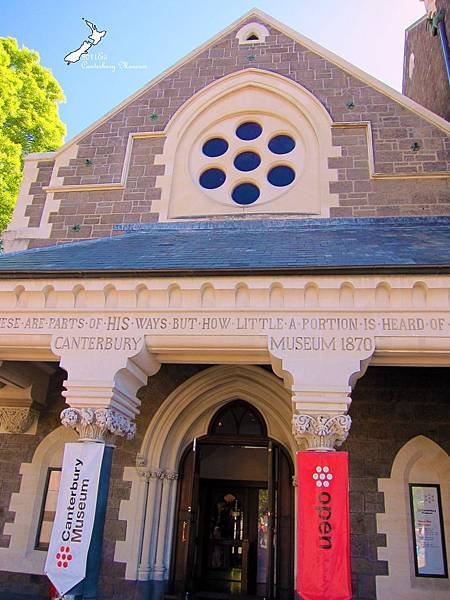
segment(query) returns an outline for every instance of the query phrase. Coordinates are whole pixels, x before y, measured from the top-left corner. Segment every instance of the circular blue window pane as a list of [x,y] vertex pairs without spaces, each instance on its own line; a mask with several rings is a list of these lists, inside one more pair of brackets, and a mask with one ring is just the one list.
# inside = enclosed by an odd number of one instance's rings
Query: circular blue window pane
[[294,181],[295,177],[295,172],[290,166],[276,166],[270,170],[267,177],[269,182],[273,185],[279,187],[283,187],[288,185]]
[[244,141],[253,140],[257,138],[261,135],[262,131],[262,127],[258,123],[254,122],[247,122],[242,124],[237,128],[236,133],[237,137]]
[[271,151],[276,154],[285,154],[291,152],[295,147],[295,142],[293,138],[287,135],[277,135],[270,140],[268,146]]
[[234,161],[234,165],[238,170],[247,172],[255,169],[261,164],[261,159],[259,155],[254,152],[250,151],[245,151],[237,155]]
[[212,138],[204,143],[202,150],[205,155],[209,157],[215,157],[222,156],[227,151],[228,147],[228,143],[225,139],[221,138]]
[[215,189],[221,186],[225,182],[226,176],[224,172],[220,169],[216,168],[212,168],[207,170],[202,173],[199,180],[200,184],[203,188],[210,189]]
[[244,205],[248,205],[254,203],[258,199],[260,195],[260,191],[258,187],[251,183],[243,183],[236,186],[233,190],[232,194],[232,198],[237,204]]

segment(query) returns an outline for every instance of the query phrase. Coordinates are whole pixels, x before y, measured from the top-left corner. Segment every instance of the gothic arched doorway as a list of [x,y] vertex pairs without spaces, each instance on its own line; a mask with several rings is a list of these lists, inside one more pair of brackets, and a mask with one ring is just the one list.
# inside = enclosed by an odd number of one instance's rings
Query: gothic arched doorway
[[247,402],[236,400],[220,408],[211,420],[207,435],[197,439],[187,448],[180,462],[180,481],[178,492],[172,571],[172,584],[175,592],[190,592],[197,598],[227,598],[236,596],[287,600],[293,598],[293,544],[294,507],[292,483],[293,467],[288,454],[283,447],[268,437],[266,423],[257,409]]

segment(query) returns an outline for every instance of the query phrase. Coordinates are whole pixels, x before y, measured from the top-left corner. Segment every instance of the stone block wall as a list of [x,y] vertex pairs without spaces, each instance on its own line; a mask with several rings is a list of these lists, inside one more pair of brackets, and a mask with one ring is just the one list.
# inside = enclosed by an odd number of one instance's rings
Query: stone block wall
[[[447,76],[439,35],[433,36],[426,26],[425,17],[407,29],[405,36],[404,67],[403,76],[403,93],[444,118],[450,121],[450,87]],[[446,9],[445,24],[447,38],[450,43],[450,3],[446,0],[437,0],[436,5],[439,10]]]
[[449,369],[372,367],[357,384],[352,396],[353,400],[350,410],[353,422],[349,437],[342,449],[349,452],[351,532],[353,583],[354,598],[358,600],[372,600],[376,598],[375,575],[388,574],[389,565],[377,560],[377,548],[386,544],[385,535],[377,533],[376,513],[384,512],[384,494],[378,491],[377,479],[390,477],[392,465],[397,453],[406,442],[418,435],[424,435],[438,444],[446,451],[450,452],[450,409],[446,395],[450,381]]
[[[385,94],[307,48],[273,27],[269,27],[270,33],[265,42],[252,45],[239,45],[235,30],[145,90],[79,141],[78,154],[65,165],[58,167],[56,175],[61,178],[64,186],[120,184],[129,135],[133,133],[163,132],[175,112],[195,94],[211,83],[227,75],[250,67],[274,72],[301,84],[318,98],[330,115],[334,123],[348,123],[349,127],[333,127],[333,143],[342,148],[342,158],[330,158],[330,168],[338,168],[338,181],[329,183],[331,192],[339,196],[339,206],[331,209],[331,216],[339,217],[432,214],[437,215],[450,214],[450,193],[445,177],[430,179],[421,176],[448,170],[450,158],[450,142],[445,132]],[[49,217],[52,228],[50,239],[32,239],[31,247],[110,235],[114,224],[147,223],[158,220],[158,214],[152,211],[152,202],[161,196],[156,177],[164,174],[164,165],[155,165],[155,158],[163,152],[165,137],[135,139],[123,190],[56,191],[54,198],[60,200],[60,209]],[[35,196],[26,212],[31,218],[29,226],[38,224],[43,208],[42,193],[36,187],[52,167],[50,162],[42,162],[37,181],[28,191]],[[360,124],[370,122],[373,134],[375,175],[387,177],[383,179],[373,178],[370,172],[366,128]],[[412,175],[419,178],[402,179],[398,177]],[[418,143],[418,150],[413,152],[411,146]]]
[[[395,455],[406,442],[417,435],[425,435],[450,452],[450,410],[448,405],[449,369],[390,368],[372,367],[357,384],[350,412],[353,422],[349,439],[342,449],[349,452],[350,470],[350,497],[353,586],[355,600],[374,600],[376,596],[375,577],[387,573],[388,564],[377,560],[377,548],[385,544],[385,536],[377,533],[376,514],[384,511],[384,496],[378,490],[377,478],[389,477]],[[101,599],[140,598],[140,584],[124,580],[125,565],[113,561],[116,540],[125,540],[126,523],[119,520],[120,501],[129,497],[131,483],[122,481],[124,466],[133,466],[150,420],[166,396],[184,381],[205,367],[197,365],[164,365],[158,374],[151,378],[151,384],[138,392],[142,402],[141,414],[137,421],[137,436],[132,442],[120,440],[114,456],[105,532],[103,560],[100,583]],[[36,436],[0,434],[0,533],[5,522],[14,520],[14,515],[8,511],[11,493],[19,490],[20,484],[19,470],[21,462],[30,462],[36,447],[46,434],[59,425],[59,413],[65,405],[60,393],[64,373],[58,372],[53,378],[47,409],[40,419]],[[0,598],[8,598],[7,593],[19,590],[35,600],[40,597],[45,598],[48,586],[45,577],[0,571]],[[0,541],[1,547],[8,547],[8,536],[1,536]]]

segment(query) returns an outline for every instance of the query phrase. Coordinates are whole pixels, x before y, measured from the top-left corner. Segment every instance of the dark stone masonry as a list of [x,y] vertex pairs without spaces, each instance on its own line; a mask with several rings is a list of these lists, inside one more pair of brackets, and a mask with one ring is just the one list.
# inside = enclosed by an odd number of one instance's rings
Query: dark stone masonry
[[[448,399],[450,376],[448,369],[420,368],[371,367],[356,386],[350,411],[353,421],[350,436],[342,449],[349,452],[350,470],[350,497],[353,588],[355,600],[375,600],[375,576],[387,574],[387,565],[377,559],[377,548],[385,545],[385,536],[377,533],[376,514],[384,512],[384,497],[378,490],[377,479],[389,477],[395,455],[407,441],[417,435],[425,435],[450,452],[450,410]],[[124,466],[133,466],[147,428],[155,412],[167,396],[184,381],[206,367],[198,365],[164,365],[159,373],[151,378],[150,384],[140,390],[139,396],[142,401],[141,414],[137,420],[137,435],[133,441],[119,441],[114,457],[104,541],[100,589],[100,599],[139,599],[146,584],[124,580],[125,571],[124,564],[114,562],[115,541],[125,539],[126,522],[119,520],[120,501],[129,497],[130,483],[122,481]],[[12,492],[18,491],[20,486],[19,464],[31,461],[34,450],[42,439],[59,424],[59,413],[64,407],[64,400],[60,395],[64,372],[58,371],[53,378],[47,409],[41,416],[36,436],[0,434],[0,531],[6,521],[14,521],[14,514],[8,511]],[[0,572],[0,599],[10,598],[6,590],[17,589],[33,598],[46,597],[48,583],[43,576]],[[1,547],[8,547],[8,536],[1,536],[0,541]]]
[[[235,30],[158,81],[79,141],[78,155],[68,165],[60,168],[57,175],[63,178],[63,186],[120,183],[129,134],[140,132],[162,132],[175,112],[190,98],[209,84],[231,73],[248,68],[255,68],[275,72],[301,84],[321,101],[335,123],[346,123],[345,127],[333,127],[333,145],[341,147],[342,157],[329,159],[329,167],[338,170],[338,180],[329,182],[330,192],[338,194],[340,205],[331,209],[330,217],[352,217],[406,215],[450,215],[450,194],[445,178],[430,179],[419,176],[448,170],[450,158],[450,139],[443,131],[382,93],[271,27],[269,36],[264,43],[243,46],[238,43]],[[161,190],[157,185],[157,176],[164,174],[165,165],[154,165],[155,158],[163,152],[165,138],[134,139],[128,174],[124,190],[56,192],[54,198],[61,200],[59,211],[49,215],[52,228],[50,239],[31,240],[30,248],[64,242],[112,235],[113,225],[131,223],[150,223],[158,220],[158,214],[152,211],[152,201],[160,198]],[[48,183],[53,163],[40,162],[37,181],[31,184],[29,192],[34,198],[27,210],[31,226],[39,224],[44,204],[42,186]],[[366,129],[361,123],[370,122],[373,135],[375,173],[390,178],[376,179],[370,177]],[[397,177],[404,174],[417,175],[415,179],[402,179]],[[419,151],[411,150],[414,143],[419,145]],[[92,160],[92,165],[86,165],[86,159]]]

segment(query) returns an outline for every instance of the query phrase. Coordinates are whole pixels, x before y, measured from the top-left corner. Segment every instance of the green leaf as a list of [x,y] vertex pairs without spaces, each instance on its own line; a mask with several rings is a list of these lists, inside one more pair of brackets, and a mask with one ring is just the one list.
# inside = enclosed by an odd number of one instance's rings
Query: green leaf
[[23,157],[26,153],[53,151],[63,144],[66,128],[59,116],[58,104],[65,100],[62,89],[50,70],[41,65],[38,53],[25,47],[19,48],[16,40],[12,38],[0,38],[0,205],[0,232],[5,228],[11,216],[17,197],[22,177]]

